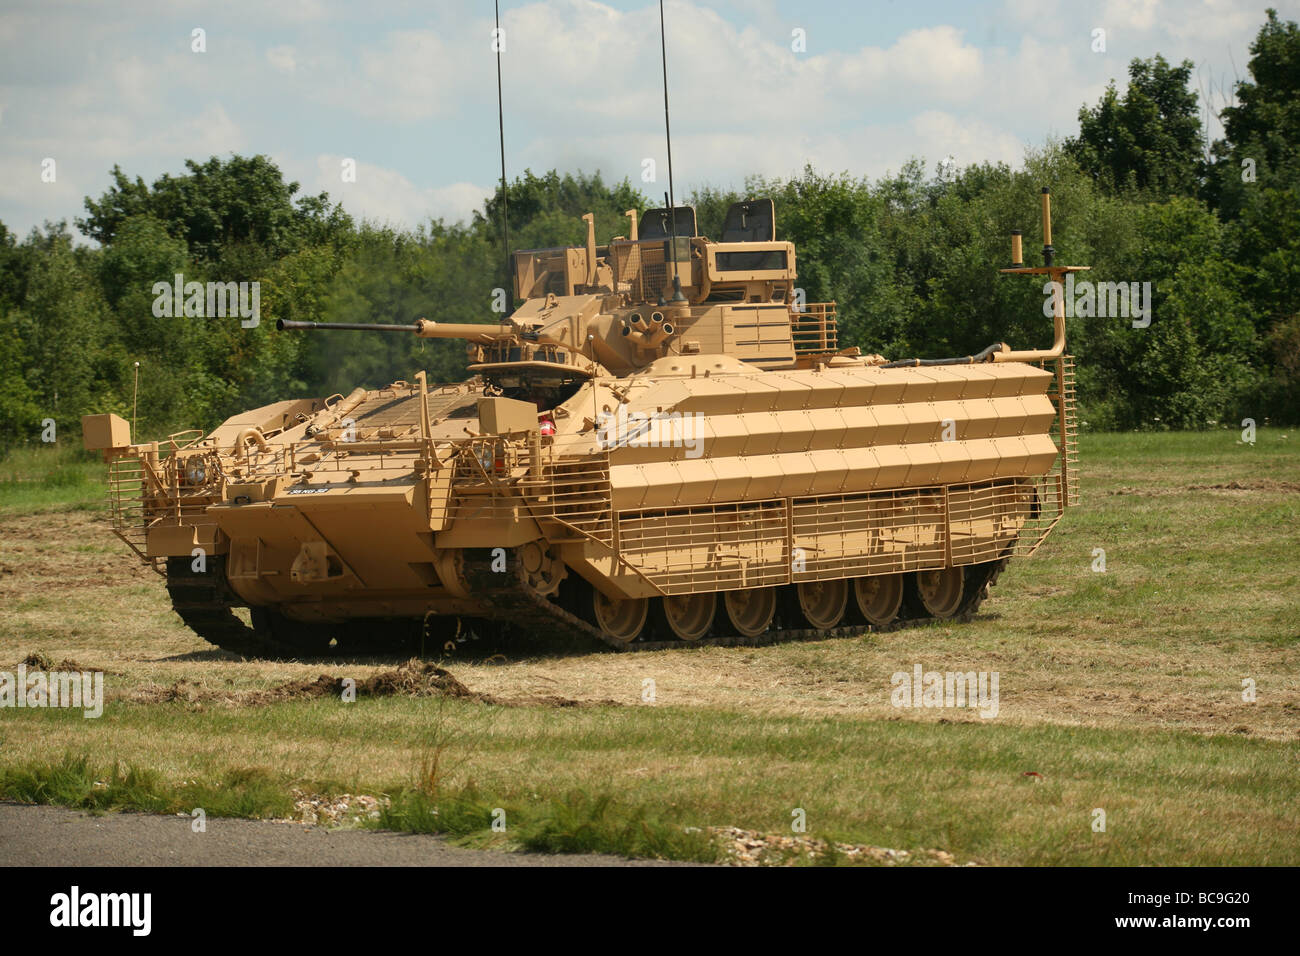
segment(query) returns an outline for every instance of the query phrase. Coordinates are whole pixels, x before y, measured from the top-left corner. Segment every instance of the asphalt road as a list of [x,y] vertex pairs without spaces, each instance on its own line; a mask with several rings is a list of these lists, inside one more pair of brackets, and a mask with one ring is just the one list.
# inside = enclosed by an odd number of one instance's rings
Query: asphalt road
[[231,819],[208,819],[206,833],[192,833],[190,817],[119,813],[95,816],[63,808],[0,803],[0,866],[389,866],[510,867],[679,866],[688,864],[636,860],[600,855],[554,855],[514,853],[453,847],[439,836],[381,831],[329,830],[303,824]]

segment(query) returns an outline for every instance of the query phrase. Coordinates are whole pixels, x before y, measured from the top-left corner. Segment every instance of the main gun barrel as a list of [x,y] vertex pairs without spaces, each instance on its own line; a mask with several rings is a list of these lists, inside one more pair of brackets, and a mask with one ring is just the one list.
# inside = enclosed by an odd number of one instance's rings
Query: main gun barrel
[[420,319],[416,324],[415,329],[417,336],[424,338],[440,338],[463,339],[480,344],[487,344],[513,334],[513,329],[509,326],[463,323],[446,323]]
[[390,324],[301,322],[281,319],[275,324],[278,330],[330,330],[396,332],[409,333],[424,338],[462,339],[479,344],[487,344],[512,335],[514,330],[497,325],[460,323],[442,323],[421,319],[412,324]]
[[277,330],[292,330],[296,329],[311,330],[344,330],[417,333],[420,325],[350,323],[332,323],[304,322],[285,320],[277,320],[276,326]]

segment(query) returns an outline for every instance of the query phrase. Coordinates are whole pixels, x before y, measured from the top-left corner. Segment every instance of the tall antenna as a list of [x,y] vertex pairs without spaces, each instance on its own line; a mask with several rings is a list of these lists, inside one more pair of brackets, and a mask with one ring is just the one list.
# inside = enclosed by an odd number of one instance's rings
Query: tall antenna
[[496,65],[498,92],[498,110],[501,168],[502,204],[502,225],[504,258],[507,282],[509,282],[511,271],[510,253],[508,233],[508,202],[505,160],[503,108],[501,68],[502,36],[500,27],[499,0],[494,0],[494,9],[496,20],[495,44],[496,48]]
[[666,62],[666,36],[664,22],[664,7],[663,0],[659,1],[661,25],[661,53],[663,72],[665,115],[665,123],[669,180],[669,210],[670,218],[675,221],[671,142],[671,136],[669,114],[668,81]]
[[[680,276],[678,271],[675,199],[673,188],[673,176],[669,111],[668,78],[666,63],[666,33],[664,21],[664,0],[659,0],[661,27],[661,54],[663,73],[666,141],[669,182],[669,188],[667,196],[668,212],[672,242],[671,255],[673,274],[673,302],[686,301],[682,292]],[[668,301],[661,290],[660,304],[664,305]]]

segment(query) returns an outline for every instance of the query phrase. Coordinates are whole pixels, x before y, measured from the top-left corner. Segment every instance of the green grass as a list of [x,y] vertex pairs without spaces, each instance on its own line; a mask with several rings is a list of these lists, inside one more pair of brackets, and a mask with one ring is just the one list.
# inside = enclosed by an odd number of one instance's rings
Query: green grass
[[214,817],[267,818],[281,817],[292,811],[292,801],[283,782],[266,769],[228,769],[215,781],[203,782],[192,780],[174,784],[165,782],[158,773],[149,769],[115,763],[95,767],[88,756],[68,754],[54,763],[36,762],[0,769],[0,796],[17,802],[58,805],[95,812],[122,810],[155,813],[190,813],[195,807]]
[[[462,843],[507,845],[530,851],[554,853],[603,853],[623,856],[713,862],[720,859],[717,845],[700,831],[687,831],[677,824],[654,817],[645,807],[629,808],[609,796],[591,797],[578,789],[542,805],[521,808],[496,806],[472,788],[434,795],[421,789],[398,788],[372,825],[376,828],[459,837]],[[288,779],[263,768],[225,771],[218,780],[166,783],[156,771],[118,764],[95,765],[87,755],[66,755],[55,763],[35,763],[0,769],[0,798],[31,804],[52,804],[96,813],[115,811],[189,815],[199,807],[210,817],[283,818],[293,811]]]
[[[1106,551],[1106,574],[1076,573],[1074,586],[1033,603],[1033,616],[1067,623],[1086,617],[1116,628],[1107,638],[1160,646],[1172,638],[1234,640],[1292,646],[1300,635],[1300,476],[1300,432],[1260,428],[1255,446],[1240,444],[1238,431],[1085,435],[1081,442],[1083,506],[1068,513],[1045,550],[1066,560],[1032,560],[1013,564],[1016,582],[1033,591],[1061,581],[1064,573],[1089,572],[1095,547]],[[1257,491],[1212,488],[1233,483],[1259,486]],[[1289,482],[1290,492],[1269,490]]]
[[31,445],[11,450],[0,462],[0,512],[12,514],[27,514],[54,511],[81,510],[98,511],[106,509],[106,467],[99,456],[72,444],[72,439],[64,439],[56,443]]
[[[111,782],[103,794],[90,790],[80,769],[70,784],[32,764],[0,774],[0,796],[75,806],[172,810],[211,791],[261,817],[291,782],[315,792],[364,792],[394,798],[379,824],[394,829],[491,838],[492,809],[505,808],[511,841],[531,849],[701,859],[692,827],[727,826],[789,834],[792,809],[805,810],[809,836],[913,850],[937,848],[984,863],[1167,865],[1295,864],[1300,858],[1293,813],[1300,797],[1294,744],[1144,729],[1108,730],[1078,727],[774,717],[687,708],[589,708],[575,712],[382,698],[345,705],[331,700],[218,710],[150,704],[111,708],[96,722],[60,711],[14,711],[15,723],[51,742],[71,731],[88,751],[136,768],[166,752],[168,769],[95,775]],[[435,705],[457,733],[443,756],[456,767],[433,792],[412,776],[431,746],[423,733]],[[1107,833],[1090,830],[1095,807],[1108,813]],[[230,775],[262,789],[241,796]],[[355,762],[364,751],[373,763],[361,768]],[[179,783],[218,780],[219,786]]]
[[720,862],[719,846],[698,827],[689,827],[646,806],[633,806],[609,793],[594,796],[578,788],[553,798],[525,803],[511,800],[506,807],[484,797],[475,787],[437,795],[416,789],[399,789],[371,824],[374,828],[454,836],[467,845],[506,845],[533,852],[554,853],[601,853],[633,858],[649,858],[707,862]]

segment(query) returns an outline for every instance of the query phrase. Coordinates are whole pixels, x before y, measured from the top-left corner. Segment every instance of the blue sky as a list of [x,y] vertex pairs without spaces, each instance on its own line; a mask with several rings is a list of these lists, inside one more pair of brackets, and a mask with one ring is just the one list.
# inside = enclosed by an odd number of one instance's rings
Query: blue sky
[[[266,153],[307,191],[326,190],[356,216],[410,226],[434,217],[459,220],[480,204],[499,174],[491,2],[337,2],[330,0],[81,3],[9,1],[0,16],[0,220],[21,234],[38,223],[81,215],[83,198],[107,189],[112,164],[149,181],[163,172],[181,172],[185,158]],[[676,188],[739,185],[747,174],[790,175],[809,163],[824,171],[879,176],[911,159],[1020,162],[1026,148],[1075,132],[1079,106],[1096,101],[1112,77],[1123,81],[1129,59],[1156,54],[1198,63],[1198,83],[1219,87],[1245,73],[1249,46],[1270,5],[1212,0],[992,0],[988,2],[820,2],[669,0],[667,8]],[[657,5],[639,0],[504,0],[507,172],[598,169],[609,179],[630,178],[652,196],[665,190]],[[1283,18],[1300,19],[1300,0],[1271,0]],[[641,182],[646,158],[657,161],[657,182]],[[344,159],[357,161],[356,183],[341,180]],[[206,52],[191,51],[193,29],[205,30]],[[55,182],[40,180],[45,158],[56,160]],[[806,51],[791,50],[795,29],[806,35]],[[1105,52],[1093,51],[1097,28],[1105,29]]]

